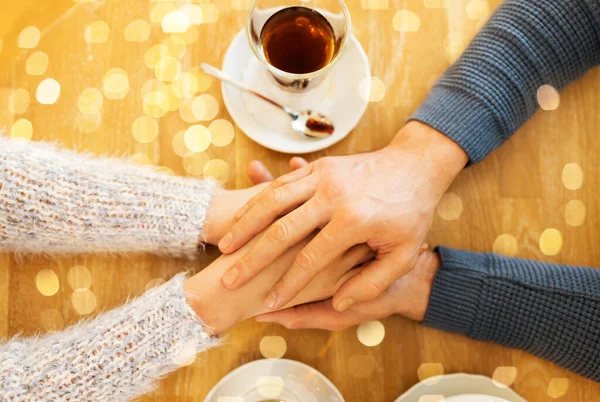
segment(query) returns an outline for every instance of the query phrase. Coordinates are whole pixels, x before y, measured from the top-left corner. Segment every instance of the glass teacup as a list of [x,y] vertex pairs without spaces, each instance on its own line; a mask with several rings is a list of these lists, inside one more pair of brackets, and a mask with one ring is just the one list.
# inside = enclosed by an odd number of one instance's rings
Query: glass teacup
[[246,23],[246,33],[252,51],[282,88],[292,92],[300,92],[308,90],[319,84],[334,65],[338,62],[346,48],[351,34],[351,20],[349,12],[343,0],[255,0],[250,8]]

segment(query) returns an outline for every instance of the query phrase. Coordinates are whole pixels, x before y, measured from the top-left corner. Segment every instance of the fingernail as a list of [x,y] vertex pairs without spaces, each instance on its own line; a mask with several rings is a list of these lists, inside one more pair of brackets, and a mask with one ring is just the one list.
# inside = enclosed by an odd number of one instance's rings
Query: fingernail
[[427,243],[425,243],[421,246],[421,250],[427,250],[429,246]]
[[234,268],[231,269],[225,273],[222,279],[224,284],[229,287],[234,285],[239,277],[239,273],[238,269]]
[[272,310],[273,310],[276,308],[277,296],[275,291],[274,290],[269,293],[264,302],[267,307]]
[[354,299],[350,298],[343,300],[339,303],[337,305],[336,310],[339,312],[343,312],[350,308],[354,303]]
[[227,233],[219,242],[219,248],[221,251],[225,251],[232,243],[233,239],[233,237],[232,233]]

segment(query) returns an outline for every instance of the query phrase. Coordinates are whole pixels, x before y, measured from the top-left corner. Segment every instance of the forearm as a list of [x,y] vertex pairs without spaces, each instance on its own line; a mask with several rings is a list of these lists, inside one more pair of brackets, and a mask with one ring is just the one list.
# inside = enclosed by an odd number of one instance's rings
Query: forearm
[[434,279],[424,324],[447,331],[464,335],[479,340],[489,341],[524,350],[596,381],[600,381],[600,348],[600,318],[597,313],[600,309],[600,270],[580,267],[550,264],[489,254],[483,254],[440,248],[441,266]]
[[183,277],[179,276],[162,286],[149,291],[139,298],[119,308],[103,314],[91,321],[76,325],[63,332],[39,338],[15,339],[0,347],[0,400],[87,401],[91,400],[122,401],[130,400],[153,389],[155,381],[182,366],[194,361],[196,354],[218,344],[218,340],[209,336],[204,327],[186,301],[182,285]]
[[457,142],[466,152],[472,162],[480,161],[501,144],[532,116],[538,106],[536,96],[538,89],[543,85],[550,85],[559,90],[582,75],[589,69],[600,62],[600,2],[596,0],[506,0],[477,35],[459,60],[449,68],[411,119],[423,122]]
[[190,256],[196,254],[198,243],[206,237],[204,226],[214,187],[212,182],[165,175],[115,159],[89,157],[41,143],[21,144],[0,137],[0,251],[38,253],[107,252],[146,252]]

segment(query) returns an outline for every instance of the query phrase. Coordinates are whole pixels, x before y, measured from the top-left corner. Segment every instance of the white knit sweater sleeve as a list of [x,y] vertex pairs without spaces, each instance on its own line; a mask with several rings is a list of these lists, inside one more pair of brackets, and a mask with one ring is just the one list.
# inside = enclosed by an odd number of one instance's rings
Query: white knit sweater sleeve
[[148,252],[181,256],[193,256],[202,237],[202,228],[215,184],[211,181],[171,176],[154,172],[151,168],[139,167],[116,158],[95,158],[60,149],[46,143],[21,144],[0,136],[0,252],[53,253],[112,252]]
[[100,315],[92,321],[81,323],[62,332],[41,338],[15,339],[0,347],[0,400],[13,402],[20,401],[108,401],[112,402],[127,401],[152,390],[156,380],[179,367],[193,362],[197,353],[216,345],[218,340],[207,335],[202,324],[187,303],[182,286],[183,276],[179,275],[159,288],[151,289],[142,296],[119,308]]

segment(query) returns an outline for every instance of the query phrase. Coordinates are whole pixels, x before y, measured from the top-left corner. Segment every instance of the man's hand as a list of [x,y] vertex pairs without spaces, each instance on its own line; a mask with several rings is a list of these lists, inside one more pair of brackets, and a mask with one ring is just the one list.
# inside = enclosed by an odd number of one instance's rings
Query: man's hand
[[355,245],[365,243],[377,253],[377,257],[339,289],[333,299],[333,308],[341,313],[357,303],[376,299],[393,283],[412,269],[432,220],[435,209],[445,191],[467,162],[467,156],[458,145],[440,133],[418,122],[412,122],[405,126],[389,146],[376,152],[349,156],[323,158],[279,178],[250,200],[236,215],[237,221],[230,232],[218,244],[223,253],[232,253],[268,227],[264,235],[223,277],[223,284],[231,290],[242,286],[288,249],[318,228],[322,228],[318,235],[301,250],[292,265],[266,297],[265,304],[271,309],[278,309],[285,305],[321,271],[336,258]]
[[332,305],[331,299],[319,302],[297,306],[283,310],[264,314],[255,319],[260,322],[274,322],[291,329],[297,329],[314,328],[335,331],[346,329],[366,321],[385,318],[393,314],[398,314],[416,321],[421,321],[425,318],[434,278],[440,266],[439,256],[434,252],[427,251],[418,257],[416,267],[409,273],[395,282],[377,299],[354,306],[343,312],[336,312]]

